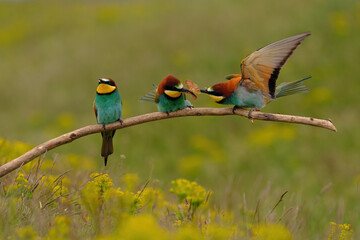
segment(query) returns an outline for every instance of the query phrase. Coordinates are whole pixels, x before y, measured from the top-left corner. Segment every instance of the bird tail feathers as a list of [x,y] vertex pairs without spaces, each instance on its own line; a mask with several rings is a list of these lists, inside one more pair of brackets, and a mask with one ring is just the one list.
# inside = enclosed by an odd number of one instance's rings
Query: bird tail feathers
[[142,102],[144,101],[155,102],[156,95],[156,91],[157,85],[153,84],[153,85],[155,89],[153,89],[153,90],[149,92],[145,95],[138,100]]
[[104,157],[105,167],[107,164],[107,160],[108,156],[112,154],[113,152],[113,137],[114,133],[112,132],[105,132],[103,135],[102,140],[103,138],[101,152],[101,156]]
[[300,93],[305,93],[309,92],[309,90],[303,82],[311,78],[311,76],[305,78],[291,82],[285,82],[276,87],[276,98],[295,94]]

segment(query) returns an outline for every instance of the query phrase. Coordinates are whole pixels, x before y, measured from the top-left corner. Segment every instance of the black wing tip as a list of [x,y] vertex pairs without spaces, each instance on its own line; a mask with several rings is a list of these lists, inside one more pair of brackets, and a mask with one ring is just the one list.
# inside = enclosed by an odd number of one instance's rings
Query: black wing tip
[[269,95],[270,94],[272,98],[275,98],[276,85],[276,81],[279,75],[280,71],[281,68],[279,67],[274,69],[268,82],[269,91]]
[[107,165],[107,163],[108,157],[104,157],[104,163],[106,167]]

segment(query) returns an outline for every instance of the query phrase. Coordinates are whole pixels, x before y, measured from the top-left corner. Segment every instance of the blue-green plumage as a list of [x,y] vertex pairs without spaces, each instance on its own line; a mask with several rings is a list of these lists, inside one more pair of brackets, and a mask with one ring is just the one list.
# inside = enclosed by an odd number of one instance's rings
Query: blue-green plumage
[[229,98],[226,98],[220,103],[225,104],[229,104],[234,105],[241,108],[252,108],[261,109],[267,104],[273,101],[277,98],[299,93],[305,93],[309,92],[308,88],[303,84],[304,81],[309,79],[309,77],[299,80],[291,82],[285,82],[276,87],[275,98],[266,98],[260,89],[253,90],[249,90],[239,84],[237,88],[232,93]]
[[229,98],[225,98],[224,100],[224,104],[229,104],[234,105],[238,107],[244,108],[249,107],[255,107],[259,109],[266,105],[263,94],[260,90],[250,91],[252,92],[248,91],[245,87],[239,86],[231,95]]
[[192,106],[190,101],[185,99],[185,94],[181,93],[180,97],[176,98],[177,99],[170,98],[164,94],[163,94],[159,97],[158,106],[157,106],[159,111],[168,113],[183,109],[187,107],[191,107]]
[[196,95],[188,89],[184,88],[180,81],[172,75],[168,75],[162,80],[158,86],[154,85],[155,89],[144,96],[139,101],[147,101],[154,102],[158,104],[158,109],[160,112],[164,112],[168,113],[183,109],[188,107],[192,107],[191,103],[186,98],[184,93],[186,92],[196,97]]
[[97,122],[100,124],[107,124],[121,120],[122,120],[122,109],[121,98],[119,93],[117,89],[115,89],[112,93],[108,94],[98,94],[97,92],[95,99],[95,106],[97,110]]
[[[115,83],[112,79],[103,78],[99,80],[99,84],[96,93],[94,104],[94,108],[97,120],[97,123],[105,125],[111,123],[118,121],[122,121],[122,103],[120,95]],[[102,141],[101,156],[105,157],[104,158],[105,164],[106,167],[108,156],[113,153],[113,144],[112,140],[115,133],[115,130],[102,132]]]

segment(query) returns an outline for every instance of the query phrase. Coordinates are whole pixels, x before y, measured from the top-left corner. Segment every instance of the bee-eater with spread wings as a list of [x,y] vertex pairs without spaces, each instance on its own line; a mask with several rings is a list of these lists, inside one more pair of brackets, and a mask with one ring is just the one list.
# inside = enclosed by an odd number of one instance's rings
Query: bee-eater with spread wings
[[234,105],[233,111],[237,108],[251,108],[248,117],[251,118],[251,112],[255,110],[259,110],[270,102],[275,100],[280,97],[309,91],[303,82],[311,77],[288,83],[283,83],[276,88],[276,81],[279,75],[281,68],[286,62],[293,52],[304,39],[311,34],[307,32],[281,40],[266,46],[254,52],[241,61],[241,74],[233,74],[226,77],[228,81],[216,84],[206,89],[200,91],[207,94],[216,102],[220,104],[227,104]]

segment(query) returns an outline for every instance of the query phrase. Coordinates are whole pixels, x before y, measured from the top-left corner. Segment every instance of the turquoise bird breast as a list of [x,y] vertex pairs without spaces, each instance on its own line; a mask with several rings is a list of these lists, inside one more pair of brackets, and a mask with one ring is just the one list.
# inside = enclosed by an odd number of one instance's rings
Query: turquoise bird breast
[[225,99],[224,100],[224,104],[231,104],[243,108],[251,107],[251,108],[255,107],[259,109],[263,108],[266,104],[263,93],[259,90],[255,90],[251,91],[248,90],[244,87],[239,84],[235,91],[233,92],[229,98]]
[[161,94],[159,98],[158,106],[158,110],[162,112],[166,112],[167,113],[172,112],[183,109],[187,107],[190,107],[191,105],[190,101],[186,100],[185,96],[182,92],[181,95],[177,98],[176,99],[172,98],[169,97],[164,94]]
[[121,98],[119,93],[117,89],[114,90],[114,91],[108,94],[101,94],[97,93],[95,99],[95,105],[97,112],[97,122],[100,124],[107,124],[118,121],[118,120],[122,120],[122,109]]

